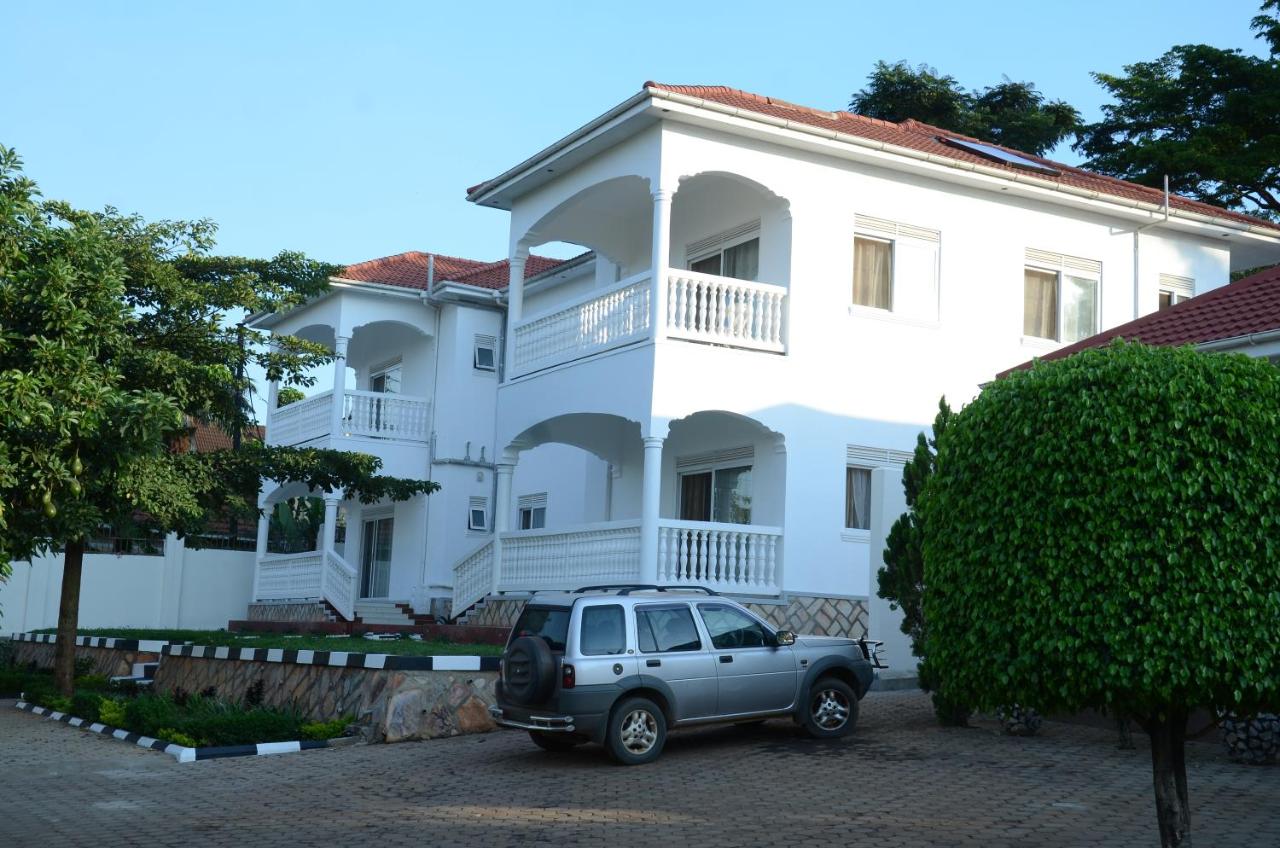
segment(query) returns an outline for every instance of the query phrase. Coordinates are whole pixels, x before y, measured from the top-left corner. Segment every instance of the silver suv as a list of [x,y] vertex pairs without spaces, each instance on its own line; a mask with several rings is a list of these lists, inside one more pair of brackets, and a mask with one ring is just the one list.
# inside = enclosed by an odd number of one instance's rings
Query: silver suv
[[874,681],[879,643],[835,637],[800,636],[786,630],[777,631],[736,602],[701,587],[589,586],[571,593],[537,594],[528,602],[511,633],[501,663],[494,718],[500,725],[527,730],[538,747],[559,752],[589,741],[601,742],[620,764],[652,762],[661,753],[669,728],[717,722],[752,722],[788,715],[818,739],[845,736],[855,728],[859,702]]

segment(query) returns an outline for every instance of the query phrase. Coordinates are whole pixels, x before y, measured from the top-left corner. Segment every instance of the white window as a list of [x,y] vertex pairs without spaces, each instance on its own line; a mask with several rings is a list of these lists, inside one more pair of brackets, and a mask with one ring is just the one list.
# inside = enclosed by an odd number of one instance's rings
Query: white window
[[871,468],[850,465],[846,467],[845,492],[845,525],[846,529],[868,530],[870,526],[869,518],[871,501]]
[[1101,262],[1028,249],[1024,271],[1023,336],[1070,343],[1092,336],[1098,332]]
[[519,523],[519,529],[523,530],[544,529],[546,522],[547,492],[521,496],[518,499]]
[[1158,308],[1162,310],[1187,300],[1194,296],[1194,279],[1170,274],[1161,273],[1159,279]]
[[400,360],[387,364],[370,372],[369,385],[370,391],[378,393],[397,394],[401,393],[401,378],[402,372]]
[[474,339],[473,365],[475,369],[485,371],[496,371],[496,358],[497,340],[495,336],[477,334]]
[[468,529],[474,531],[487,531],[489,527],[488,518],[488,499],[484,497],[471,497],[469,501],[468,520]]
[[936,321],[938,313],[939,247],[941,234],[937,231],[858,214],[855,224],[854,249],[854,264],[851,301],[854,306],[880,310],[916,320]]
[[760,222],[755,220],[686,246],[687,264],[690,271],[751,281],[759,280]]
[[699,455],[677,458],[679,486],[679,519],[689,521],[705,521],[735,524],[750,524],[752,511],[752,479],[754,447],[747,446]]

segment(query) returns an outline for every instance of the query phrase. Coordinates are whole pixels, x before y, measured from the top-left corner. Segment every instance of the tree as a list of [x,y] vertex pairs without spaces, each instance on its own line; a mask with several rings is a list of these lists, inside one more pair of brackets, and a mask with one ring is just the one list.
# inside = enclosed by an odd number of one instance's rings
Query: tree
[[379,476],[377,458],[344,452],[270,447],[252,441],[238,450],[196,454],[172,449],[192,419],[213,423],[234,434],[248,426],[246,364],[264,366],[269,377],[309,385],[308,369],[329,359],[325,349],[295,338],[278,338],[269,350],[259,333],[234,326],[228,315],[286,308],[322,291],[333,268],[289,252],[268,261],[212,256],[213,225],[206,221],[148,223],[110,208],[94,214],[41,198],[14,151],[0,146],[0,477],[0,565],[62,548],[64,563],[54,676],[62,693],[71,695],[80,582],[86,538],[104,526],[139,521],[152,529],[197,535],[213,517],[257,518],[256,494],[261,480],[300,481],[317,490],[344,490],[366,502],[432,492],[437,484]]
[[1133,718],[1150,735],[1157,817],[1164,846],[1191,844],[1184,750],[1187,716],[1198,707],[1249,714],[1280,703],[1280,534],[1280,372],[1264,360],[1118,342],[1001,378],[952,419],[938,445],[938,467],[924,494],[927,653],[943,686],[982,709],[1015,702],[1053,711],[1106,710]]
[[1096,72],[1093,76],[1116,101],[1103,107],[1103,120],[1082,127],[1074,148],[1088,158],[1085,166],[1102,173],[1158,188],[1167,174],[1171,190],[1215,205],[1280,219],[1280,20],[1273,15],[1280,7],[1280,0],[1267,0],[1251,26],[1270,51],[1266,58],[1200,44],[1175,46],[1157,60],[1126,65],[1122,76]]
[[879,60],[869,77],[867,86],[852,96],[850,110],[866,116],[897,122],[910,119],[1041,156],[1072,134],[1080,123],[1080,115],[1075,108],[1060,100],[1048,101],[1032,82],[1015,82],[1005,78],[1000,84],[978,91],[967,92],[953,77],[941,75],[933,68],[923,64],[913,69],[903,61],[891,64]]

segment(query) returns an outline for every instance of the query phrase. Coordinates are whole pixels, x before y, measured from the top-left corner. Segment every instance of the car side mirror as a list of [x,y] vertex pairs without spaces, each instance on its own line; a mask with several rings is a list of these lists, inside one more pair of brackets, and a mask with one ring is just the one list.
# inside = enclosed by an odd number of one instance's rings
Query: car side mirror
[[794,632],[789,630],[778,630],[775,636],[777,646],[793,646],[796,640],[796,636]]

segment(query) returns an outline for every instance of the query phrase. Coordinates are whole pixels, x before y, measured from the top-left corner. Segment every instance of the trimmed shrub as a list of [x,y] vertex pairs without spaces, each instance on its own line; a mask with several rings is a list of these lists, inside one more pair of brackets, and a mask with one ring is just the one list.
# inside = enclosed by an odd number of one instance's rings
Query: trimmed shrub
[[92,722],[98,722],[100,715],[100,707],[101,697],[97,693],[86,691],[76,691],[71,700],[70,713],[74,716]]
[[133,699],[125,702],[125,716],[124,727],[131,731],[154,737],[157,736],[160,728],[174,726],[179,722],[178,709],[170,699],[161,696],[141,695]]
[[98,715],[101,722],[114,728],[122,728],[126,721],[126,715],[125,702],[118,698],[102,697],[99,702]]
[[158,733],[157,737],[161,740],[169,743],[191,748],[202,747],[197,739],[173,728],[162,728]]
[[300,727],[301,738],[307,740],[325,740],[339,737],[344,735],[347,726],[354,720],[354,716],[345,716],[325,722],[307,722]]

